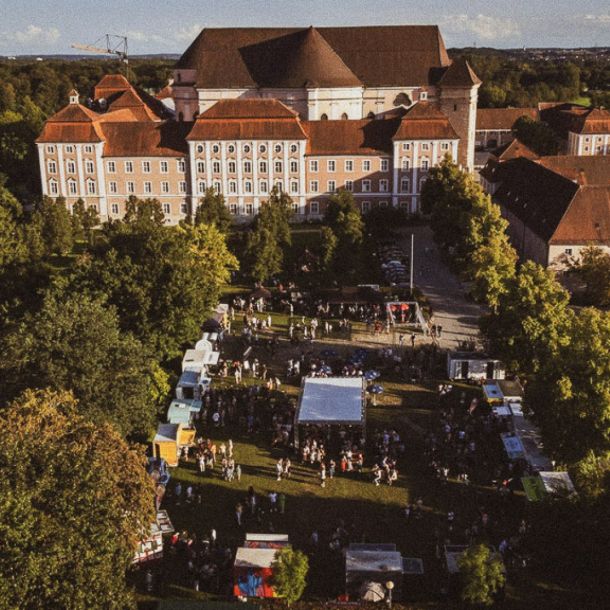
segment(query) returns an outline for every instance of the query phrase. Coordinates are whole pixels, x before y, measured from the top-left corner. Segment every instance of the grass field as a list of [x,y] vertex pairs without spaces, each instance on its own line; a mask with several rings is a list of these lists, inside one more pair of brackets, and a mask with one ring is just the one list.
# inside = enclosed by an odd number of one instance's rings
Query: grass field
[[[198,474],[194,461],[172,470],[171,490],[177,481],[194,486],[203,502],[177,506],[169,497],[166,506],[176,528],[204,536],[214,527],[220,541],[234,547],[240,544],[245,532],[271,531],[288,534],[294,547],[309,550],[310,533],[315,529],[320,533],[321,548],[312,558],[306,597],[311,603],[302,607],[319,608],[323,604],[312,600],[334,599],[344,591],[343,557],[327,549],[330,535],[341,521],[348,530],[352,541],[395,542],[403,556],[423,558],[426,574],[407,582],[405,593],[411,607],[426,602],[426,607],[450,607],[438,594],[446,581],[441,563],[435,554],[436,531],[443,531],[448,510],[456,511],[459,527],[466,527],[482,504],[496,512],[498,499],[491,489],[462,485],[453,480],[443,487],[427,473],[423,439],[437,405],[437,379],[432,378],[415,385],[398,376],[391,366],[382,371],[381,383],[386,391],[367,410],[367,428],[369,437],[375,429],[395,428],[405,441],[406,451],[399,464],[400,476],[396,486],[375,486],[371,480],[369,460],[364,474],[339,475],[322,488],[314,468],[293,463],[293,478],[276,482],[274,464],[285,450],[270,448],[270,432],[250,436],[235,428],[202,428],[199,434],[218,443],[232,438],[236,460],[242,467],[242,481],[222,481],[218,467],[214,473]],[[503,608],[571,608],[578,607],[562,586],[533,574],[511,579]],[[245,525],[240,531],[234,517],[235,504],[244,500],[249,486],[253,486],[266,509],[265,496],[273,490],[286,495],[286,514],[264,514],[260,518],[246,517]],[[164,562],[164,596],[207,598],[209,593],[192,591],[184,577],[184,566],[169,559]],[[284,338],[272,363],[262,349],[258,357],[278,374],[282,374],[287,359],[294,355]],[[338,351],[344,354],[358,345],[371,346],[363,327],[357,326],[351,343],[343,339],[327,340]],[[406,520],[403,507],[418,498],[423,502],[423,517],[418,520]],[[239,338],[233,337],[224,344],[222,357],[234,357],[243,350]],[[272,313],[273,330],[283,337],[288,319],[285,314]],[[515,517],[523,510],[523,497],[516,496],[510,508]],[[296,396],[299,388],[296,381],[281,386],[287,393]],[[232,379],[215,380],[217,387],[232,385]],[[479,394],[479,390],[471,386],[463,386],[469,396]],[[240,335],[240,322],[235,318],[233,333]],[[221,587],[220,596],[226,595],[228,587]]]

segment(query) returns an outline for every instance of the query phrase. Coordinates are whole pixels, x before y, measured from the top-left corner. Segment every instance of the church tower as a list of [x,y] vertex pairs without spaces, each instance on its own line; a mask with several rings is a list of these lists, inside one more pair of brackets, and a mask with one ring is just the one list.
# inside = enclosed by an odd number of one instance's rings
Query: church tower
[[474,160],[475,138],[478,91],[482,81],[479,79],[465,59],[461,58],[454,61],[445,72],[438,84],[440,91],[439,99],[440,109],[449,119],[452,126],[460,138],[458,157],[457,162],[472,173],[474,166]]

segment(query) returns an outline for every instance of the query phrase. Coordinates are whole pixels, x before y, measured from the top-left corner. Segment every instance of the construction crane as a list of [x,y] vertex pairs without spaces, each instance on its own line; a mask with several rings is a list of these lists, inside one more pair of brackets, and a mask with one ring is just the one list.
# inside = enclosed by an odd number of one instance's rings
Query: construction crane
[[[128,41],[126,36],[123,36],[111,34],[105,34],[103,38],[98,39],[93,45],[82,44],[76,43],[71,45],[71,47],[77,49],[105,55],[116,55],[122,63],[126,65],[127,76],[129,76]],[[102,41],[105,41],[105,48],[101,46]]]

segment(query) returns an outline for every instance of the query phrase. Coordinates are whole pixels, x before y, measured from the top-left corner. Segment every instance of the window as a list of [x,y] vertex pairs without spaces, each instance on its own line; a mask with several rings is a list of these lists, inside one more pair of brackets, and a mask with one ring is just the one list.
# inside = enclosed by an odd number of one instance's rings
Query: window
[[310,182],[310,192],[315,193],[319,192],[319,184],[317,180],[313,180],[311,181]]
[[54,154],[55,152],[55,146],[53,145],[47,145],[46,150],[47,153],[50,154]]
[[388,192],[388,181],[387,179],[383,179],[379,181],[379,188],[380,192]]
[[347,113],[342,113],[341,118],[341,120],[347,120],[348,118],[348,117]]
[[402,150],[405,151],[409,151],[411,146],[409,142],[403,142],[402,145]]
[[58,193],[58,184],[56,180],[51,180],[49,183],[49,192],[53,195],[57,195]]
[[327,163],[327,168],[328,172],[335,172],[336,170],[336,161],[334,160],[328,160]]
[[419,96],[420,100],[427,100],[428,98],[428,93],[425,91],[421,91]]
[[178,160],[177,163],[177,171],[180,172],[184,173],[186,168],[185,161],[183,160]]
[[353,172],[354,168],[354,164],[353,160],[345,160],[345,171],[348,172]]
[[93,152],[93,146],[89,145],[86,145],[84,148],[85,153],[92,154]]
[[275,189],[276,189],[278,193],[280,193],[284,192],[284,187],[282,181],[277,181],[275,184]]
[[427,159],[422,159],[421,164],[421,166],[423,170],[427,170],[429,167],[429,160]]
[[233,180],[232,180],[228,182],[228,189],[230,194],[234,194],[237,193],[237,182]]
[[87,174],[93,174],[94,172],[94,165],[92,161],[88,160],[85,163],[85,170]]
[[264,194],[266,194],[268,191],[268,184],[266,180],[260,180],[259,183],[259,191]]
[[387,172],[389,167],[389,160],[387,159],[381,159],[380,164],[380,171],[385,172]]
[[216,154],[220,152],[220,146],[217,144],[216,144],[212,146],[212,152]]
[[198,174],[199,173],[205,173],[205,162],[200,160],[198,160],[196,165]]
[[131,161],[126,161],[125,164],[125,172],[128,173],[133,173],[133,162]]
[[353,181],[351,180],[346,180],[345,183],[345,189],[348,191],[352,192],[353,190]]
[[170,191],[169,186],[169,182],[165,181],[162,181],[161,184],[161,193],[166,194],[168,194]]
[[222,186],[220,182],[219,181],[215,181],[213,187],[216,193],[219,194],[222,192]]
[[233,153],[235,153],[235,145],[231,144],[227,147],[228,152],[232,154]]
[[199,182],[198,180],[198,193],[200,194],[204,194],[206,189],[206,185],[205,181],[200,180]]
[[111,206],[111,210],[112,214],[117,215],[119,214],[119,204],[117,203],[112,203]]
[[274,149],[276,153],[281,153],[283,148],[281,144],[280,145],[279,143],[275,145]]
[[187,212],[187,205],[184,201],[180,206],[180,210],[181,214],[186,214]]
[[95,195],[96,191],[96,185],[95,181],[91,180],[87,180],[86,184],[87,188],[87,194],[91,195]]
[[115,173],[116,171],[116,165],[114,161],[108,161],[107,166],[107,171],[110,173]]
[[265,144],[261,144],[260,146],[259,144],[259,152],[261,153],[265,153],[267,150],[267,146]]
[[291,181],[290,184],[290,192],[293,194],[297,194],[299,190],[299,185],[297,181]]
[[247,179],[244,183],[244,192],[250,194],[248,193],[252,193],[253,188],[252,181],[248,180]]
[[298,203],[296,202],[292,202],[291,205],[291,209],[294,214],[300,214],[300,208]]
[[422,145],[422,150],[426,150],[426,151],[430,149],[430,146],[428,142],[423,142]]
[[320,120],[328,120],[328,115],[325,113],[324,113],[320,116]]
[[458,105],[456,104],[454,104],[453,110],[456,111],[458,110]]
[[168,173],[168,162],[166,161],[160,161],[160,172],[163,173]]
[[220,173],[221,169],[221,163],[218,161],[214,161],[213,164],[212,169],[214,173]]
[[245,173],[252,173],[252,162],[250,161],[244,161],[243,167]]
[[403,178],[401,179],[400,188],[402,192],[408,192],[409,190],[410,182],[408,178]]
[[150,173],[151,171],[151,166],[149,161],[142,161],[142,169],[143,173]]
[[571,256],[573,252],[573,249],[571,248],[565,248],[564,251],[565,254],[569,256]]
[[229,206],[229,210],[231,215],[236,215],[237,213],[237,204],[235,203],[231,203]]
[[67,184],[68,186],[68,194],[71,195],[76,195],[77,193],[77,186],[76,181],[72,180],[68,180]]
[[442,142],[441,145],[441,150],[445,151],[449,150],[449,143],[447,142]]
[[259,172],[265,174],[263,173],[267,173],[267,162],[265,161],[260,161],[259,164]]
[[231,173],[236,173],[236,162],[234,161],[229,161],[228,164],[228,172]]
[[298,162],[294,160],[293,159],[290,163],[290,172],[293,173],[297,173],[298,171]]
[[277,173],[282,173],[283,169],[283,165],[281,161],[275,161],[274,166],[274,171]]
[[186,181],[179,181],[178,184],[178,192],[181,194],[185,194],[187,189]]
[[370,160],[363,160],[362,163],[362,170],[366,172],[369,172],[371,169],[371,164]]
[[164,214],[169,215],[171,212],[171,207],[170,203],[163,203],[162,206]]
[[251,150],[251,146],[249,144],[245,144],[243,147],[243,149],[244,153],[249,154]]
[[110,194],[117,194],[118,192],[117,182],[113,181],[109,182],[109,190]]
[[370,210],[370,201],[363,201],[361,205],[362,212],[365,213],[369,212]]
[[153,193],[152,192],[152,183],[148,181],[145,181],[143,187],[144,185],[144,193],[149,194]]
[[47,163],[48,173],[52,174],[56,174],[57,172],[57,165],[55,161],[48,161]]
[[404,170],[409,170],[410,164],[410,160],[407,158],[402,158],[401,163],[401,169]]
[[362,183],[362,192],[370,192],[371,190],[371,181],[369,180],[363,180]]
[[72,154],[74,151],[74,147],[71,145],[66,145],[65,148],[65,152],[69,154]]
[[424,177],[419,180],[419,188],[420,192],[426,182],[426,178]]
[[331,193],[334,193],[336,190],[336,181],[334,180],[329,180],[327,184],[327,191]]
[[309,163],[309,168],[311,172],[318,172],[318,160],[310,160]]
[[319,214],[319,202],[315,201],[312,201],[310,204],[310,213],[313,214]]
[[298,150],[298,146],[295,144],[291,144],[290,147],[290,152],[292,153],[296,153]]
[[134,194],[135,192],[135,184],[133,181],[130,181],[126,182],[126,192],[129,194]]
[[251,203],[246,203],[245,206],[245,214],[248,215],[253,215],[254,210],[253,208],[253,204]]
[[198,144],[196,147],[197,154],[198,153],[203,153],[204,151],[204,146],[202,144]]

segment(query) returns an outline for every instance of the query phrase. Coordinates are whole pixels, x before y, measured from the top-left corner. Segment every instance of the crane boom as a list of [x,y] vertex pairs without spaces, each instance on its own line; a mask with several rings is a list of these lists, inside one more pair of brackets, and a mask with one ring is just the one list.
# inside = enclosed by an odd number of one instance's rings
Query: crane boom
[[71,48],[88,51],[95,53],[102,54],[114,54],[115,52],[108,49],[104,49],[102,48],[89,45],[75,43],[71,45]]
[[[94,53],[108,55],[116,55],[122,61],[127,64],[128,62],[128,46],[127,37],[117,35],[107,34],[102,38],[98,39],[94,45],[90,45],[77,43],[72,44],[71,47],[76,49],[88,51]],[[97,46],[95,45],[105,39],[106,46],[104,47]]]

